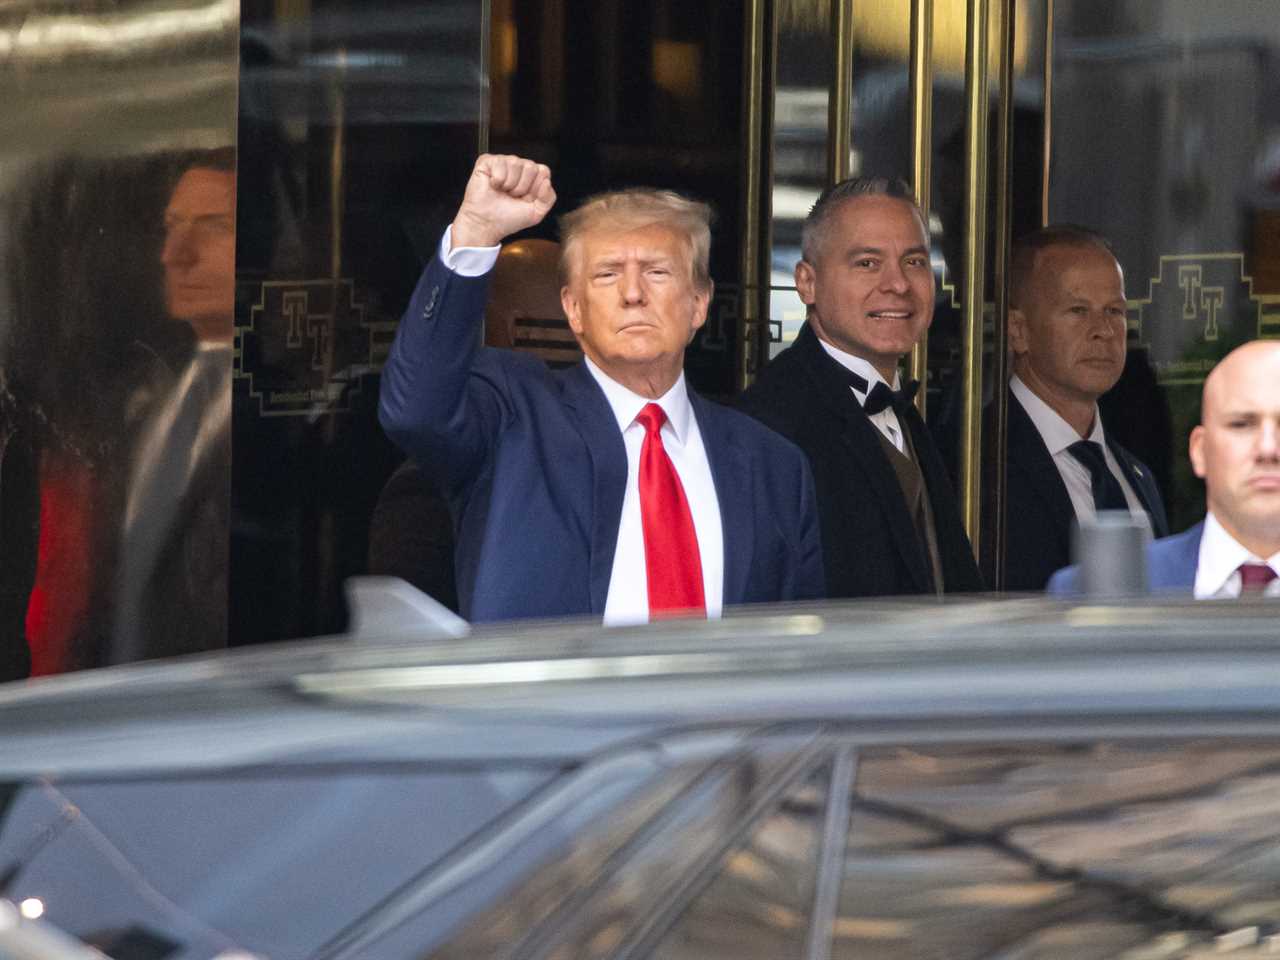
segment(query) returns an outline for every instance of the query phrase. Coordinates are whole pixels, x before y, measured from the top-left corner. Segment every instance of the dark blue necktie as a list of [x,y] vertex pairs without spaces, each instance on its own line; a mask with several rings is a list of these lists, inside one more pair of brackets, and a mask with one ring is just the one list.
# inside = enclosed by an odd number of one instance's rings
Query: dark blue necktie
[[1081,440],[1070,445],[1067,449],[1074,458],[1089,470],[1091,481],[1091,490],[1096,511],[1111,510],[1129,510],[1128,502],[1118,480],[1107,465],[1103,448],[1095,441]]

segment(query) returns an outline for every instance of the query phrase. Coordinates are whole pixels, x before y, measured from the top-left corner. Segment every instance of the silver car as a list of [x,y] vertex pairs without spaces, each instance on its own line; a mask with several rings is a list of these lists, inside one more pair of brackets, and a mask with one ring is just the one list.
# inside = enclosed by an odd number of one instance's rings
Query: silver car
[[487,628],[457,640],[344,638],[112,669],[0,688],[0,897],[0,956],[76,956],[91,948],[119,960],[517,958],[698,958],[1170,958],[1280,951],[1280,623],[1274,605],[1184,602],[1105,607],[1016,599],[954,603],[882,603],[740,611],[720,621],[615,629],[579,622]]

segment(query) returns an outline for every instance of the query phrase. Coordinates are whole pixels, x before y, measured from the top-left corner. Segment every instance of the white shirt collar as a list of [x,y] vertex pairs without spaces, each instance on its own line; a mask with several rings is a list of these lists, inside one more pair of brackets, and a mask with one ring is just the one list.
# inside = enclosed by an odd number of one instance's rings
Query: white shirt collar
[[1244,562],[1264,563],[1280,573],[1280,552],[1266,559],[1260,558],[1250,552],[1225,530],[1210,511],[1205,518],[1198,556],[1194,590],[1196,597],[1210,597],[1219,595],[1229,580]]
[[[1010,389],[1021,404],[1040,434],[1051,456],[1056,456],[1081,439],[1074,428],[1059,414],[1043,400],[1030,390],[1018,376],[1014,375],[1010,381]],[[1105,436],[1100,415],[1095,403],[1092,430],[1086,439],[1097,443],[1106,449]]]
[[683,371],[679,376],[675,384],[662,396],[654,400],[635,393],[611,378],[588,358],[584,356],[587,369],[603,391],[621,431],[626,431],[633,423],[639,412],[650,402],[657,403],[663,410],[678,442],[684,444],[687,438],[692,410]]
[[867,395],[877,382],[884,382],[893,389],[897,390],[900,386],[900,374],[895,369],[894,378],[892,384],[887,383],[878,371],[869,361],[840,350],[819,337],[818,343],[829,355],[844,367],[864,378],[867,383],[867,391],[860,391],[854,386],[853,390],[860,404],[864,403]]

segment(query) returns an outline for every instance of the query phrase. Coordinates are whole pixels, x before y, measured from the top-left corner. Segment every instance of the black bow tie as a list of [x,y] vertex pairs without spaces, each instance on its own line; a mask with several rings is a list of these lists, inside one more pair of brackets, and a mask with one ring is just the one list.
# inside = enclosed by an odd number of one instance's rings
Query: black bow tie
[[882,381],[877,381],[875,387],[869,390],[867,380],[854,372],[845,370],[850,384],[855,390],[867,396],[862,406],[868,416],[873,416],[890,407],[898,414],[904,414],[911,405],[920,385],[920,381],[912,380],[906,381],[899,390],[893,390]]

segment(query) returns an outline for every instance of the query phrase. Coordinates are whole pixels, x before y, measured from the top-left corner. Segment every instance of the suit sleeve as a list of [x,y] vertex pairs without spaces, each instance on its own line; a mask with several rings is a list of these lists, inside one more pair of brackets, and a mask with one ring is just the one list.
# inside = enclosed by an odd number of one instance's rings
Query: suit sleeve
[[488,291],[488,276],[466,277],[450,271],[436,258],[425,268],[404,315],[381,376],[378,419],[391,440],[454,487],[475,477],[482,469],[502,422],[504,406],[500,367],[483,374],[478,369],[483,313]]
[[1071,566],[1059,570],[1052,575],[1047,584],[1046,591],[1048,595],[1059,597],[1078,597],[1080,592],[1079,583],[1079,567]]

